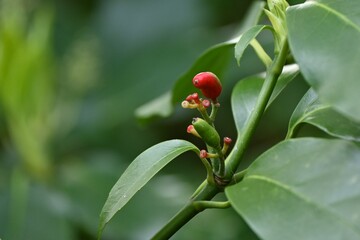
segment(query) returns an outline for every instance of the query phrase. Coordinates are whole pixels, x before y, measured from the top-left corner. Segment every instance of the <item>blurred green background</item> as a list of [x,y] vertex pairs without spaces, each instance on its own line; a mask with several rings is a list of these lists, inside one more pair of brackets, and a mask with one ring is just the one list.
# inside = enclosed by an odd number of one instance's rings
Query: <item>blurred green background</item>
[[[158,142],[174,138],[181,138],[196,142],[185,130],[196,112],[177,108],[172,116],[146,125],[139,124],[133,113],[136,108],[169,90],[180,75],[187,70],[201,53],[216,43],[228,40],[239,26],[252,1],[182,0],[167,1],[163,0],[0,0],[0,238],[4,240],[23,239],[95,239],[99,214],[109,191],[126,167],[139,153]],[[184,155],[166,168],[143,189],[109,224],[105,230],[103,239],[147,239],[178,211],[205,176],[205,171],[194,155]],[[266,115],[258,130],[248,155],[249,161],[276,141],[284,137],[289,116],[307,87],[299,76],[280,97]],[[242,233],[248,234],[246,240],[255,238],[242,219],[230,209],[224,211],[210,210],[201,214],[180,230],[174,239],[238,239]],[[234,138],[236,135],[229,104],[232,87],[240,78],[265,70],[252,51],[246,51],[244,63],[239,69],[233,59],[224,77],[228,79],[221,100],[222,105],[217,122],[218,129],[224,135]],[[271,48],[271,38],[264,34],[262,42]]]

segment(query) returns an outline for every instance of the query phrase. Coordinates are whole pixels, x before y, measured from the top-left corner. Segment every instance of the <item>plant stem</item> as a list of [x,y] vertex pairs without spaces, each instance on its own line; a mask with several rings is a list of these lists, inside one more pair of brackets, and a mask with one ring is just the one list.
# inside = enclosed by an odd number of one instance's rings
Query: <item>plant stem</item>
[[199,207],[196,203],[196,201],[203,200],[211,200],[216,194],[221,191],[214,185],[206,184],[200,193],[188,202],[188,204],[183,207],[166,225],[153,236],[152,240],[162,240],[169,239],[174,234],[183,226],[199,213],[205,209],[204,207]]
[[[267,75],[263,86],[260,93],[254,110],[251,115],[244,132],[240,135],[238,137],[233,150],[228,157],[226,163],[226,178],[231,180],[238,166],[254,132],[266,107],[277,80],[281,73],[285,62],[288,51],[288,45],[286,40],[284,43],[279,54],[277,55],[267,71]],[[213,207],[219,205],[215,203],[203,202],[212,199],[215,195],[221,191],[217,186],[206,183],[204,186],[202,185],[197,192],[183,208],[158,232],[154,235],[153,240],[157,240],[168,239],[195,216],[200,212],[209,207]],[[245,172],[242,172],[235,176],[235,179],[241,180]],[[227,207],[228,205],[220,202],[220,207]]]
[[220,105],[217,100],[215,103],[214,101],[211,102],[212,108],[210,116],[211,121],[214,122],[218,111],[220,106]]
[[250,43],[250,44],[253,48],[255,51],[257,55],[267,68],[269,68],[271,64],[272,60],[268,55],[266,52],[257,40],[254,38]]
[[229,201],[222,202],[210,201],[197,201],[193,203],[193,204],[198,211],[202,211],[209,208],[213,208],[222,209],[229,208],[231,205]]
[[228,184],[231,185],[235,184],[241,181],[244,177],[247,172],[247,169],[245,169],[233,175],[231,182]]
[[236,142],[232,151],[229,155],[226,162],[226,178],[231,179],[233,175],[236,171],[245,152],[249,144],[251,138],[257,126],[266,107],[274,88],[276,84],[277,80],[281,73],[286,60],[287,55],[288,51],[288,44],[286,38],[283,43],[282,47],[278,55],[276,55],[274,60],[269,68],[268,68],[265,80],[259,95],[254,109],[242,133],[238,133],[238,137]]

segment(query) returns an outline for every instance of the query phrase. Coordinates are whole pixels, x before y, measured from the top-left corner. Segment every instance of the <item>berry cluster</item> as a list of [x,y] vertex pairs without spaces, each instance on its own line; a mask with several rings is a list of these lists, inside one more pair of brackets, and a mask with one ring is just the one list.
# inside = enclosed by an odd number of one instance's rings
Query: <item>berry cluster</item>
[[[200,98],[198,93],[190,94],[181,104],[183,108],[196,109],[201,113],[202,118],[197,117],[193,119],[192,124],[187,127],[187,132],[202,139],[206,144],[208,150],[201,150],[199,156],[204,164],[208,172],[208,181],[215,183],[217,179],[221,179],[225,174],[225,156],[232,140],[228,137],[223,138],[223,145],[221,148],[220,137],[214,126],[214,122],[218,108],[220,107],[218,100],[222,90],[222,86],[218,77],[214,74],[210,72],[201,72],[193,78],[192,82],[195,87],[201,90],[202,94],[211,100]],[[210,116],[207,110],[210,106],[212,107]]]

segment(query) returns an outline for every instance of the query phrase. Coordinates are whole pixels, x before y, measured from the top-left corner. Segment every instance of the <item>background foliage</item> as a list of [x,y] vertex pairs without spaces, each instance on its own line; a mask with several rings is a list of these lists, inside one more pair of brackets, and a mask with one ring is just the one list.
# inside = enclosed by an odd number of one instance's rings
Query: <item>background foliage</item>
[[[145,128],[134,117],[135,109],[167,91],[201,53],[214,44],[228,40],[240,25],[242,19],[252,1],[166,1],[162,0],[148,1],[143,0],[99,1],[50,1],[2,0],[0,11],[0,86],[0,237],[4,239],[64,239],[95,239],[99,213],[111,187],[131,160],[146,148],[161,141],[174,138],[188,139],[185,129],[188,124],[189,112],[176,108],[172,117],[152,123]],[[127,205],[122,213],[111,222],[104,233],[104,239],[146,239],[176,212],[204,177],[205,173],[199,161],[194,162],[186,155],[170,165]],[[291,94],[282,93],[267,113],[257,132],[247,158],[251,159],[272,144],[285,136],[288,118],[308,86],[299,75],[288,87]],[[234,239],[242,233],[248,234],[248,239],[257,239],[233,209],[223,211],[207,211],[193,220],[176,235],[175,239],[200,238],[205,235],[210,239]],[[230,102],[230,91],[236,82],[243,77],[265,70],[252,51],[246,51],[239,72],[234,58],[222,77],[228,80],[221,100],[223,106],[217,123],[219,131],[234,138],[236,132],[231,113]],[[271,46],[271,38],[264,33],[260,39],[263,44]],[[317,131],[309,127],[299,133],[305,135],[308,131]],[[209,223],[205,229],[200,223],[204,221]],[[222,220],[207,222],[210,217]]]

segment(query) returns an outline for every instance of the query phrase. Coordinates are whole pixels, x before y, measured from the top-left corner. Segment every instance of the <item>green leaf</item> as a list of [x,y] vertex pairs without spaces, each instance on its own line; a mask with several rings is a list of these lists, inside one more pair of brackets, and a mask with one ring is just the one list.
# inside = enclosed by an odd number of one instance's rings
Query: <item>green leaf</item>
[[240,65],[240,61],[245,50],[249,45],[252,40],[256,38],[259,33],[263,30],[269,26],[263,25],[257,25],[249,29],[241,35],[239,41],[236,43],[235,48],[235,57],[237,61],[238,65]]
[[320,104],[317,94],[311,88],[304,96],[296,108],[291,117],[289,124],[287,138],[291,137],[295,134],[301,123],[307,123],[312,125],[320,129],[330,135],[348,140],[356,141],[360,141],[360,124],[357,123],[349,119],[332,109],[329,105]]
[[[204,71],[209,71],[213,72],[220,77],[227,67],[233,53],[233,49],[240,36],[244,31],[253,26],[258,22],[265,4],[263,1],[255,1],[251,7],[249,12],[245,18],[239,32],[236,37],[230,40],[211,47],[204,52],[184,74],[177,79],[173,88],[170,94],[172,96],[167,100],[162,99],[162,107],[167,110],[160,113],[158,109],[152,107],[153,105],[142,106],[136,115],[141,121],[146,121],[154,117],[152,115],[164,117],[168,116],[172,113],[174,105],[182,101],[187,95],[199,91],[192,84],[192,78],[198,73]],[[159,99],[154,101],[160,101]]]
[[151,121],[149,120],[154,119],[158,117],[165,117],[170,115],[172,111],[172,106],[168,103],[171,102],[171,92],[168,92],[164,94],[143,105],[136,109],[135,114],[136,117],[142,122]]
[[249,168],[242,182],[224,189],[226,194],[233,207],[245,220],[261,239],[267,240],[290,239],[294,240],[313,239],[321,240],[360,239],[360,149],[351,142],[343,140],[332,140],[309,138],[299,138],[285,141],[277,145],[260,156]]
[[[233,114],[238,133],[242,131],[248,120],[256,104],[257,99],[264,81],[265,74],[261,74],[263,75],[249,77],[242,80],[235,86],[233,90],[231,100]],[[268,103],[267,107],[270,105],[291,80],[293,80],[297,75],[299,71],[298,65],[289,65],[284,67],[283,71],[279,78],[277,83]]]
[[294,57],[299,65],[302,73],[307,81],[314,89],[317,93],[322,103],[329,104],[336,110],[356,120],[360,120],[360,110],[358,103],[360,84],[359,78],[360,74],[359,64],[360,60],[360,15],[358,9],[360,9],[360,1],[328,0],[319,0],[315,1],[307,1],[306,3],[290,7],[287,11],[287,22],[290,47]]
[[100,214],[99,232],[98,236],[99,239],[106,224],[135,194],[139,190],[159,171],[170,162],[178,156],[183,153],[191,150],[196,152],[200,151],[193,144],[184,140],[169,140],[153,146],[142,153],[131,163],[111,190],[103,208]]

